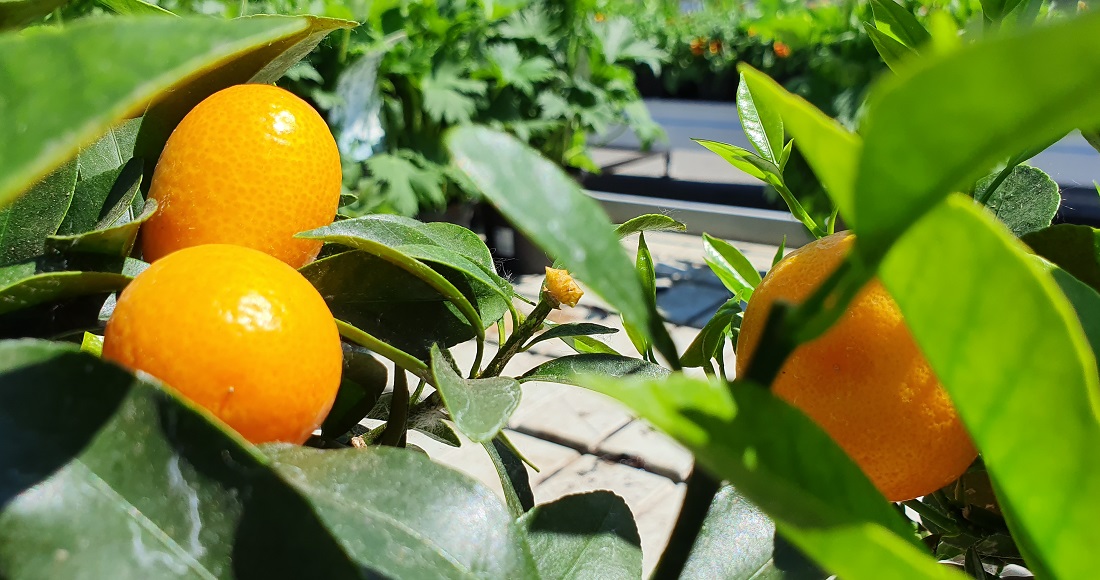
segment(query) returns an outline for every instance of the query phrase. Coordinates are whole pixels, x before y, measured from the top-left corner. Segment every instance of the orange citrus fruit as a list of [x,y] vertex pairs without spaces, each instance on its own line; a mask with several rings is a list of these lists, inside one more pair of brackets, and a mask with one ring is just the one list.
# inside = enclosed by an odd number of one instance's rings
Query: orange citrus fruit
[[310,105],[288,91],[271,85],[249,84],[230,87],[211,95],[190,111],[172,133],[158,161],[148,195],[158,203],[158,210],[141,228],[144,259],[153,262],[177,250],[196,245],[222,243],[240,245],[263,251],[297,268],[314,259],[323,244],[319,241],[293,238],[294,234],[330,224],[338,208],[342,177],[339,153],[332,135],[323,119]]
[[[877,279],[872,279],[857,295],[838,322],[823,335],[797,348],[783,365],[772,386],[773,392],[815,420],[856,462],[890,501],[903,501],[931,493],[957,479],[978,455],[950,400],[911,335],[894,300]],[[736,372],[743,373],[756,348],[771,305],[778,299],[796,304],[806,299],[839,265],[854,241],[854,236],[844,231],[810,243],[788,255],[768,273],[751,297],[743,319],[737,345]]]
[[103,357],[154,376],[218,417],[253,443],[277,441],[301,443],[321,424],[333,404],[341,379],[342,349],[336,324],[323,298],[300,273],[272,257],[252,249],[230,245],[205,245],[182,249],[156,262],[134,279],[120,295],[105,332]]

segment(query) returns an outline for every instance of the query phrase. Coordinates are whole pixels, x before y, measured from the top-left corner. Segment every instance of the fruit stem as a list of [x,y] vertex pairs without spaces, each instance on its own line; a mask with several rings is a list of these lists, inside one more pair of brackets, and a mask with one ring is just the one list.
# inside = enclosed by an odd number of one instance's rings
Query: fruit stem
[[394,374],[394,387],[392,396],[389,416],[384,430],[379,438],[379,445],[402,447],[407,429],[407,419],[410,396],[406,371],[397,368]]
[[391,361],[398,367],[412,373],[418,377],[432,384],[433,379],[428,368],[423,362],[402,350],[396,348],[350,324],[337,319],[336,322],[341,336],[386,358]]
[[498,377],[510,359],[521,350],[523,345],[541,328],[546,318],[552,310],[558,306],[558,302],[551,297],[544,291],[539,302],[525,320],[519,325],[508,339],[500,348],[481,374],[480,377]]
[[674,580],[680,578],[693,546],[705,520],[710,507],[720,487],[720,482],[696,464],[687,482],[685,499],[666,548],[651,576],[651,580]]

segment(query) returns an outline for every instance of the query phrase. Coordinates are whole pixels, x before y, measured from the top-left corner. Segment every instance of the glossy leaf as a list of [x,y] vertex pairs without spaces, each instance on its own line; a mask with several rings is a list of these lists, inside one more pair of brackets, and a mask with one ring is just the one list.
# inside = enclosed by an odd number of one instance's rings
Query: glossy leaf
[[763,388],[751,384],[710,382],[674,374],[662,380],[588,375],[581,380],[584,386],[617,399],[688,448],[708,471],[729,482],[776,521],[778,529],[796,546],[832,573],[845,578],[961,578],[955,573],[943,567],[920,548],[908,522],[904,521],[846,454],[810,419]]
[[783,121],[777,110],[767,105],[765,101],[758,102],[754,94],[752,85],[744,81],[743,73],[739,79],[736,102],[741,125],[747,137],[761,157],[779,166],[785,144]]
[[1023,236],[1021,240],[1038,254],[1046,258],[1096,290],[1100,292],[1100,232],[1088,226],[1068,224],[1057,224]]
[[0,288],[0,316],[37,306],[80,296],[104,294],[120,290],[128,284],[130,277],[120,273],[102,272],[61,271],[35,274]]
[[764,513],[730,485],[725,485],[716,494],[690,553],[681,577],[685,580],[706,580],[718,578],[746,580],[779,580],[783,579],[824,580],[827,575],[818,570],[780,537],[776,535],[775,524]]
[[[1100,46],[1088,40],[1100,34],[1100,13],[1088,13],[1059,24],[1033,28],[1023,33],[999,36],[946,53],[928,56],[892,77],[884,77],[868,99],[866,116],[860,129],[865,142],[857,180],[854,208],[841,207],[842,215],[866,244],[859,250],[872,260],[887,249],[890,241],[952,191],[965,189],[1000,161],[1034,145],[1052,140],[1079,126],[1100,125]],[[1050,64],[1071,55],[1076,73],[1068,76],[1062,68]]]
[[[471,126],[452,129],[445,140],[459,170],[466,174],[488,200],[520,230],[556,259],[561,261],[575,276],[650,335],[656,348],[669,360],[676,359],[675,347],[657,313],[647,305],[643,288],[622,248],[606,214],[596,201],[584,193],[576,182],[559,168],[511,136],[484,128]],[[494,151],[493,156],[485,156],[485,151]]]
[[61,235],[73,235],[110,227],[120,220],[132,206],[137,196],[142,177],[140,160],[132,159],[128,163],[79,181],[76,185],[71,203],[57,232]]
[[[1050,226],[1061,202],[1061,197],[1058,186],[1046,173],[1039,169],[1024,165],[1019,165],[1012,169],[1007,176],[988,197],[986,205],[995,216],[1009,227],[1017,237]],[[990,176],[977,183],[976,191],[985,191],[992,183],[994,177]]]
[[554,326],[534,337],[530,341],[524,348],[525,350],[533,345],[543,341],[550,340],[556,338],[599,335],[618,333],[618,329],[592,323],[567,323]]
[[[136,242],[140,226],[146,221],[152,217],[156,210],[157,204],[155,200],[150,200],[144,207],[142,213],[133,220],[115,226],[84,233],[66,236],[50,236],[47,240],[47,246],[59,252],[79,252],[103,254],[126,258],[130,254]],[[136,194],[136,183],[134,191]]]
[[[208,18],[174,19],[144,19],[136,23],[125,19],[90,19],[25,35],[7,34],[0,37],[0,69],[7,71],[0,87],[0,126],[14,128],[16,137],[0,142],[0,208],[7,205],[30,185],[78,153],[79,148],[93,142],[122,119],[143,111],[148,103],[160,95],[169,95],[171,100],[188,100],[187,110],[208,94],[196,85],[202,73],[245,55],[261,67],[276,57],[269,48],[289,38],[308,33],[314,21],[304,18],[265,17],[226,21]],[[140,59],[100,59],[96,54],[142,54]],[[91,67],[96,71],[93,78],[81,73]],[[251,74],[227,83],[247,81]],[[141,131],[148,130],[148,118]],[[96,57],[93,65],[86,59]]]
[[886,33],[895,38],[909,48],[918,49],[932,38],[930,34],[908,9],[892,0],[871,0],[870,4],[877,24]]
[[[360,578],[360,572],[315,514],[315,508],[279,479],[250,445],[227,431],[210,415],[71,345],[33,341],[0,342],[0,433],[7,442],[0,453],[0,565],[0,575],[13,579],[96,577],[101,578],[230,577],[242,570],[265,576]],[[355,537],[372,529],[351,520],[343,529]]]
[[585,375],[598,374],[615,377],[639,376],[637,377],[660,379],[668,376],[669,372],[665,367],[638,359],[619,355],[599,354],[579,354],[557,358],[539,365],[517,378],[521,382],[536,381],[551,382],[582,386],[578,381]]
[[[767,160],[760,158],[755,154],[743,148],[725,143],[700,139],[695,139],[696,142],[719,156],[738,169],[753,177],[762,181],[766,181],[770,178],[774,179],[781,174],[779,168]],[[742,84],[747,86],[747,82]]]
[[519,381],[508,377],[494,377],[482,379],[464,379],[457,373],[437,346],[433,346],[431,354],[431,370],[435,384],[457,428],[470,439],[478,443],[489,441],[506,425],[508,420],[519,404],[521,393]]
[[[638,247],[635,265],[637,275],[642,282],[644,293],[647,301],[650,305],[651,309],[655,310],[656,298],[656,284],[653,260],[645,240],[644,233],[639,233]],[[622,322],[623,327],[632,343],[637,350],[645,359],[652,356],[651,350],[652,346],[646,333],[634,325],[630,320],[623,318]]]
[[538,505],[518,520],[537,565],[540,578],[571,579],[636,579],[642,576],[641,539],[631,511],[622,498],[607,489],[580,494],[568,495],[550,503]]
[[34,21],[67,4],[68,0],[1,0],[0,5],[0,31],[17,28]]
[[72,198],[77,176],[77,165],[75,161],[70,161],[37,183],[13,204],[0,210],[0,266],[5,266],[33,258],[43,253],[47,236],[57,232]]
[[681,364],[686,367],[702,367],[708,365],[709,361],[717,357],[724,356],[721,351],[731,324],[742,314],[740,298],[733,298],[724,303],[707,322],[693,341],[688,347],[681,359]]
[[1100,295],[1097,291],[1060,268],[1048,264],[1050,274],[1071,304],[1081,324],[1091,348],[1094,359],[1100,354]]
[[82,149],[78,155],[79,180],[89,179],[108,171],[117,170],[133,158],[135,144],[142,120],[140,117],[124,121],[113,127],[93,143]]
[[892,36],[881,31],[870,23],[864,23],[864,29],[879,54],[892,71],[896,71],[908,60],[915,56],[916,52]]
[[1100,513],[1100,471],[1094,463],[1066,460],[1073,457],[1086,457],[1100,447],[1100,388],[1096,363],[1078,318],[1051,276],[1025,254],[1016,240],[964,196],[953,196],[922,218],[894,245],[879,270],[879,277],[896,300],[915,339],[954,402],[998,488],[999,504],[1011,522],[1018,545],[1030,547],[1029,568],[1042,577],[1085,577],[1091,573],[1090,547],[1100,544],[1100,534],[1090,514]]
[[755,287],[760,284],[761,278],[760,274],[747,258],[736,248],[732,244],[704,233],[703,236],[704,258],[707,264],[729,291],[737,297],[745,301],[749,300]]
[[354,449],[325,451],[282,445],[264,448],[264,453],[272,460],[275,471],[312,503],[318,517],[328,529],[349,531],[335,537],[341,547],[355,562],[378,575],[394,578],[525,578],[534,573],[519,532],[503,505],[491,490],[462,474],[432,462],[422,454],[402,449],[375,447],[366,452]]
[[791,135],[812,169],[849,225],[855,226],[853,208],[856,173],[862,146],[859,137],[844,128],[805,100],[790,93],[772,79],[745,64],[737,66],[746,82],[751,86],[758,100],[764,100],[782,116],[786,131]]
[[650,231],[686,231],[686,225],[664,214],[644,214],[631,219],[616,227],[615,232],[620,239],[635,233]]
[[[437,290],[418,277],[382,258],[360,251],[351,251],[320,259],[299,270],[321,293],[335,317],[421,360],[427,361],[432,344],[439,343],[449,347],[474,338],[476,334],[462,314]],[[501,314],[499,295],[495,293],[477,294],[483,287],[469,285],[465,276],[438,266],[437,272],[486,312],[486,317]]]
[[385,366],[372,356],[369,351],[357,345],[342,342],[343,363],[340,387],[335,401],[322,425],[322,434],[328,437],[337,437],[346,433],[362,420],[372,410],[388,384],[388,372]]

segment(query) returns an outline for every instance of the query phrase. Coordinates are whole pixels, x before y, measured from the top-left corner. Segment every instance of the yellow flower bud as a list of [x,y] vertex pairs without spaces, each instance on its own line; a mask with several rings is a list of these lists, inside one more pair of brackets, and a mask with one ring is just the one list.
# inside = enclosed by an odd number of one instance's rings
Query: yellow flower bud
[[575,307],[584,293],[567,271],[563,269],[557,269],[546,267],[546,277],[545,286],[546,292],[551,299],[559,303],[571,307]]

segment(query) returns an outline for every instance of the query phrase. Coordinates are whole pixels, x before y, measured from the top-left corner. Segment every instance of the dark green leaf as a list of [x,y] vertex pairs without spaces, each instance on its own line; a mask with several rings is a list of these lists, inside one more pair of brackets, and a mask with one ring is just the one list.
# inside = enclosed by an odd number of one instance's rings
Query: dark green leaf
[[[432,345],[436,343],[451,346],[475,338],[476,334],[465,318],[440,292],[418,277],[384,259],[363,251],[350,251],[319,260],[303,267],[300,271],[318,290],[325,299],[334,316],[421,360],[427,360]],[[469,286],[465,277],[456,272],[440,267],[438,273],[471,299],[479,302],[485,310],[489,303],[499,303],[498,294],[476,295],[478,287]]]
[[481,379],[465,379],[458,375],[437,346],[433,346],[431,354],[431,370],[437,388],[457,428],[474,442],[485,442],[490,440],[506,425],[509,418],[519,405],[521,390],[517,380],[507,377],[496,377]]
[[[0,448],[0,572],[9,579],[94,577],[98,578],[229,577],[244,571],[266,577],[360,578],[362,573],[315,514],[318,505],[311,505],[278,477],[252,447],[220,426],[210,415],[71,345],[33,341],[0,342],[0,433],[7,443]],[[340,528],[355,538],[374,531],[378,524],[348,520]]]
[[10,285],[0,288],[0,316],[35,306],[80,296],[104,294],[120,290],[128,284],[130,277],[123,274],[104,272],[63,271],[37,274],[22,279]]
[[1081,133],[1082,135],[1091,146],[1099,152],[1100,152],[1100,131],[1090,131],[1082,130]]
[[122,122],[114,127],[93,143],[80,151],[78,158],[79,179],[84,180],[98,175],[107,171],[118,170],[133,157],[134,146],[141,126],[142,118],[134,118]]
[[105,254],[124,258],[130,254],[135,244],[140,226],[154,215],[157,207],[156,200],[151,200],[144,205],[143,213],[133,220],[115,226],[84,233],[66,236],[50,236],[47,240],[47,246],[62,253],[77,252]]
[[537,564],[540,577],[560,579],[638,579],[642,573],[642,557],[640,536],[631,511],[622,498],[610,491],[600,490],[581,494],[569,495],[550,503],[537,506],[520,519],[519,523]]
[[47,237],[57,232],[72,198],[76,182],[77,164],[73,159],[36,184],[14,203],[0,210],[0,266],[5,266],[33,258],[44,253]]
[[[137,154],[152,162],[176,122],[214,87],[206,85],[218,64],[234,62],[222,68],[238,71],[247,63],[256,71],[273,62],[286,39],[306,35],[320,21],[303,18],[266,17],[225,21],[207,18],[181,19],[144,19],[137,23],[123,19],[90,19],[25,35],[0,36],[0,70],[6,71],[0,86],[0,126],[21,128],[0,144],[0,207],[5,206],[16,196],[126,117],[143,110],[149,101],[163,95],[166,100],[148,112],[141,133],[151,132],[150,119],[161,128],[155,148]],[[184,104],[170,123],[162,113],[170,101]],[[253,72],[242,77],[226,78],[224,86],[249,80]],[[128,55],[133,58],[98,58],[103,54]]]
[[493,464],[501,484],[509,510],[514,518],[518,518],[534,507],[534,499],[526,466],[507,439],[505,434],[501,432],[490,441],[482,444]]
[[744,80],[743,72],[740,77],[737,92],[737,108],[742,127],[747,137],[761,157],[779,166],[785,144],[783,121],[776,109],[766,105],[765,101],[757,102],[752,86]]
[[[897,302],[916,341],[954,403],[997,486],[997,497],[1020,547],[1028,547],[1028,567],[1040,577],[1087,577],[1094,568],[1089,547],[1100,544],[1100,531],[1089,514],[1100,513],[1100,468],[1093,462],[1066,461],[1065,457],[1084,457],[1100,447],[1100,433],[1096,397],[1100,387],[1095,360],[1080,322],[1055,281],[1009,233],[965,196],[955,195],[938,205],[899,239],[879,269],[880,279]],[[945,288],[996,290],[991,292],[963,291],[943,292]]]
[[[449,416],[438,396],[431,396],[410,407],[408,411],[406,420],[408,429],[420,432],[443,444],[453,447],[461,447],[461,441],[458,436],[447,423]],[[391,407],[393,400],[393,392],[382,394],[366,417],[378,420],[389,420]]]
[[[988,197],[986,205],[994,215],[1009,227],[1017,237],[1049,226],[1057,211],[1061,198],[1057,184],[1043,171],[1026,165],[1017,165]],[[976,191],[984,191],[992,184],[993,176],[988,176],[977,183]]]
[[685,580],[733,579],[756,580],[824,580],[827,575],[818,570],[791,546],[775,533],[775,524],[758,508],[731,486],[727,485],[721,488],[711,504],[681,576]]
[[1100,293],[1071,275],[1064,270],[1055,266],[1049,266],[1051,275],[1058,284],[1063,293],[1070,302],[1083,328],[1095,358],[1100,354]]
[[908,9],[892,0],[871,0],[871,5],[874,17],[878,26],[884,32],[892,36],[906,46],[912,49],[919,49],[931,39],[931,35]]
[[765,389],[751,384],[711,382],[675,374],[662,379],[618,378],[592,374],[582,378],[584,386],[618,399],[692,451],[698,461],[715,475],[728,480],[776,521],[779,531],[828,570],[843,578],[959,578],[954,572],[939,565],[920,548],[909,523],[900,516],[836,443],[806,416]]
[[658,379],[669,376],[669,371],[664,367],[638,359],[619,355],[597,354],[572,355],[558,358],[539,365],[518,378],[519,382],[540,381],[585,386],[577,382],[584,376],[598,374],[614,377],[624,377],[633,376]]
[[895,72],[909,60],[915,57],[915,51],[902,43],[892,36],[881,31],[869,22],[864,24],[864,29],[877,51],[889,68]]
[[980,0],[981,5],[985,16],[992,20],[998,20],[1015,9],[1022,0]]
[[390,578],[530,578],[533,570],[519,531],[494,493],[466,476],[434,463],[422,454],[403,449],[375,447],[366,452],[354,449],[326,451],[282,445],[265,448],[275,470],[310,501],[319,518],[329,529],[349,531],[336,537],[341,548],[360,565]]
[[[1091,13],[1053,25],[1033,28],[1019,34],[998,36],[942,54],[922,58],[920,67],[908,67],[895,76],[882,79],[868,99],[867,113],[861,126],[864,144],[855,191],[855,207],[841,206],[841,213],[859,236],[868,259],[886,251],[891,240],[953,190],[963,190],[1002,160],[1036,144],[1051,141],[1078,126],[1100,125],[1100,44],[1086,40],[1100,35],[1100,13]],[[1073,54],[1074,69],[1081,74],[1067,75],[1062,68],[1050,64],[1066,57]]]
[[343,364],[341,382],[336,399],[322,426],[322,434],[328,437],[338,437],[346,433],[362,420],[374,407],[388,383],[388,370],[365,349],[343,341]]
[[1035,251],[1096,290],[1100,292],[1100,232],[1088,226],[1068,224],[1058,224],[1023,236],[1021,240]]
[[782,240],[773,257],[772,263],[772,267],[778,264],[783,258],[785,254],[786,235],[785,234]]
[[728,242],[703,233],[704,249],[704,258],[707,264],[732,294],[746,301],[750,298],[754,289],[761,281],[760,274],[747,258],[737,249]]
[[34,21],[67,4],[68,0],[1,0],[0,5],[0,30],[19,28]]
[[77,182],[72,200],[57,233],[65,236],[85,233],[98,229],[105,229],[115,225],[129,211],[138,195],[140,185],[142,178],[142,161],[134,158],[119,167],[110,169]]
[[536,343],[556,338],[610,334],[618,332],[618,329],[592,323],[567,323],[554,326],[542,333],[534,337],[524,348],[526,350]]
[[[561,260],[573,274],[630,320],[647,330],[658,350],[669,360],[677,360],[676,349],[656,312],[648,306],[642,286],[623,250],[606,214],[596,201],[584,193],[576,182],[551,162],[508,135],[477,127],[460,127],[448,133],[447,142],[458,168],[469,176],[489,201],[519,229],[557,260]],[[493,156],[486,156],[485,151],[494,151]]]
[[724,303],[704,326],[685,352],[681,359],[681,364],[686,367],[705,367],[711,359],[722,356],[721,350],[731,325],[741,314],[741,298],[733,298]]
[[616,235],[621,239],[635,233],[647,231],[686,231],[686,225],[664,214],[645,214],[631,219],[616,227]]
[[833,201],[849,224],[854,226],[853,215],[855,182],[861,147],[860,137],[848,131],[836,121],[830,118],[805,100],[790,93],[772,79],[745,64],[737,66],[747,83],[752,87],[756,99],[765,101],[782,116],[785,129],[794,139],[799,149]]

